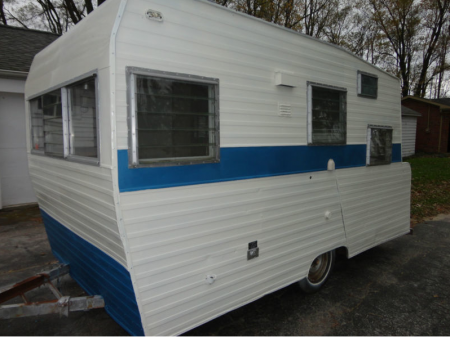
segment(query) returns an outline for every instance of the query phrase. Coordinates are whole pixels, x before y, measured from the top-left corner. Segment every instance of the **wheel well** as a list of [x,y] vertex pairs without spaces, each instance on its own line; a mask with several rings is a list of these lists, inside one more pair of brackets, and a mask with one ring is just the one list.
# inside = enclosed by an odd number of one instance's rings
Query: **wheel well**
[[349,255],[347,247],[343,246],[335,249],[337,255],[340,256],[345,256],[348,260],[349,256]]

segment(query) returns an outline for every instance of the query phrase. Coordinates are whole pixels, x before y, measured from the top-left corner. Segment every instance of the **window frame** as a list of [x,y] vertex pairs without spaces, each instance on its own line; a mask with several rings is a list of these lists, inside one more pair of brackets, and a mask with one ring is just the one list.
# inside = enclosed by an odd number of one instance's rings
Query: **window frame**
[[[100,166],[101,160],[101,137],[99,115],[99,88],[98,71],[96,70],[84,74],[69,81],[66,81],[57,86],[52,87],[44,91],[38,93],[27,98],[27,102],[29,109],[29,121],[30,123],[29,128],[30,132],[31,154],[46,157],[84,164],[95,166]],[[96,124],[96,132],[97,158],[85,157],[71,154],[70,136],[70,87],[93,79],[95,80],[95,92]],[[51,155],[45,152],[45,142],[43,150],[35,150],[33,146],[33,130],[31,105],[31,101],[57,90],[61,91],[62,116],[63,122],[63,142],[64,152],[62,156]]]
[[343,143],[313,143],[312,137],[313,135],[313,125],[312,127],[313,117],[312,113],[313,111],[313,87],[321,88],[343,92],[347,95],[348,91],[347,88],[313,82],[308,81],[307,84],[307,142],[309,146],[341,146],[347,144],[347,136],[348,132],[347,127],[347,98],[346,96],[345,117],[345,133],[344,137],[345,139]]
[[[177,166],[216,163],[220,162],[220,101],[219,97],[220,93],[219,89],[220,79],[193,75],[178,73],[149,69],[136,67],[126,67],[127,87],[128,123],[128,146],[129,168],[154,167],[160,167]],[[214,129],[215,147],[214,155],[206,157],[184,157],[187,159],[175,158],[169,158],[149,159],[144,162],[139,160],[139,149],[137,128],[138,124],[136,113],[136,105],[135,92],[136,76],[142,76],[155,77],[163,79],[176,80],[201,84],[214,85],[214,118]]]
[[[369,124],[367,128],[367,141],[366,162],[366,166],[379,166],[388,165],[392,164],[393,150],[393,143],[394,145],[393,136],[393,130],[394,130],[392,126],[384,125],[375,125]],[[392,131],[391,150],[391,158],[390,162],[380,163],[371,163],[371,151],[372,129],[383,129],[390,130]]]
[[[378,97],[378,86],[379,88],[378,82],[379,77],[375,74],[370,73],[358,70],[357,73],[357,93],[359,97],[367,98],[372,99],[377,99]],[[366,76],[374,78],[377,80],[377,83],[376,92],[375,96],[371,95],[363,94],[362,91],[362,76]]]

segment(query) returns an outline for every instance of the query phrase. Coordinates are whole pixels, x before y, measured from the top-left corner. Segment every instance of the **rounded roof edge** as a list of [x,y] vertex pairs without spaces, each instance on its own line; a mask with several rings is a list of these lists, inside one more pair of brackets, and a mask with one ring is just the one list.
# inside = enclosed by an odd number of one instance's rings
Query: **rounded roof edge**
[[215,3],[209,0],[195,0],[221,9],[232,13],[240,15],[245,17],[274,27],[315,41],[335,48],[344,52],[369,65],[379,71],[399,81],[401,80],[397,76],[393,75],[358,56],[353,53],[345,48],[331,43],[293,30],[265,20],[240,12],[234,10]]

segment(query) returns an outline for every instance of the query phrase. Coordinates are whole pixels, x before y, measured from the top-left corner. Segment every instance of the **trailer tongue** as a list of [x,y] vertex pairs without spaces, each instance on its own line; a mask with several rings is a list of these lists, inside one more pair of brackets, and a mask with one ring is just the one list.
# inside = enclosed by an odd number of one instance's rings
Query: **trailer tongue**
[[[69,265],[64,264],[48,272],[41,273],[6,288],[0,291],[0,319],[7,319],[32,316],[38,316],[50,314],[57,314],[68,317],[70,312],[79,311],[88,311],[94,309],[104,308],[105,304],[103,298],[97,295],[93,296],[76,297],[64,296],[52,282],[56,279],[59,284],[59,278],[69,273]],[[56,299],[38,302],[30,302],[27,298],[25,294],[30,291],[42,287],[46,287],[52,292]],[[25,303],[5,305],[5,303],[18,297],[21,297]]]

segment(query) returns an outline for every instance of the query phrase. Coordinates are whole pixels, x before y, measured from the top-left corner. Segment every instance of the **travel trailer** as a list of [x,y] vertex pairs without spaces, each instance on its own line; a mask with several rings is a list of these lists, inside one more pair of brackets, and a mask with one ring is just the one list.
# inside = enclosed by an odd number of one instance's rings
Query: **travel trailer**
[[70,267],[72,277],[89,293],[103,296],[108,313],[132,335],[177,335],[297,281],[305,291],[316,291],[328,278],[337,249],[345,252],[349,258],[375,246],[410,232],[410,166],[401,159],[401,112],[399,80],[341,48],[225,8],[204,0],[109,0],[35,57],[26,83],[29,165],[31,177],[54,255]]

